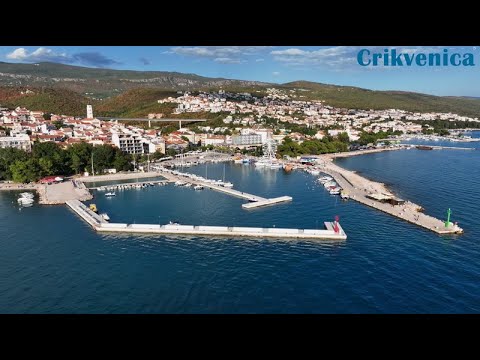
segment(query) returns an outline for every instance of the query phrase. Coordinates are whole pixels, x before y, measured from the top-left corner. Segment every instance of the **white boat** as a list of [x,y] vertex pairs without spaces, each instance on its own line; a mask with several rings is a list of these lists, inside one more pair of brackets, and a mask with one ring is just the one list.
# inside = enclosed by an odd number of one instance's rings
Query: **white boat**
[[104,195],[107,197],[111,197],[116,196],[115,192],[109,192]]
[[224,187],[229,188],[233,188],[234,184],[233,186],[233,183],[229,182],[227,182],[223,184]]
[[186,182],[185,187],[190,187],[193,185],[191,183],[187,183]]
[[315,169],[312,169],[308,171],[309,173],[315,176],[318,176],[320,173],[320,171]]
[[24,205],[29,205],[34,203],[34,199],[33,198],[29,198],[21,197],[17,200],[19,204]]
[[333,178],[329,176],[324,176],[320,178],[319,177],[318,181],[323,184],[327,182],[329,182],[333,180]]
[[32,199],[34,198],[34,194],[26,192],[22,193],[20,195],[21,198],[27,198]]
[[105,213],[103,213],[99,215],[106,221],[109,221],[110,220],[109,216]]
[[255,161],[255,165],[256,167],[260,167],[271,166],[271,161],[266,159],[262,159],[260,160],[256,162]]
[[330,182],[327,182],[323,184],[325,188],[330,188],[328,187],[336,186],[337,184],[337,183],[333,181],[328,181]]
[[195,187],[194,185],[194,190],[202,190],[205,188],[201,185],[196,185]]
[[243,159],[235,159],[234,162],[236,164],[242,164],[243,163]]
[[179,180],[175,182],[174,185],[177,186],[182,186],[186,184],[185,182]]
[[280,169],[284,166],[282,164],[278,163],[272,163],[270,166],[271,169]]
[[332,195],[339,195],[341,190],[340,188],[335,188],[333,189],[332,189],[328,192]]

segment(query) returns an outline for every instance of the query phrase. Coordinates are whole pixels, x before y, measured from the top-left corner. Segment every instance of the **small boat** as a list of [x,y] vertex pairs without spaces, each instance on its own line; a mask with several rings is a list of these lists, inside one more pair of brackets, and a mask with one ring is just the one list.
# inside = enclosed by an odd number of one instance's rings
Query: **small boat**
[[195,187],[194,185],[194,190],[202,190],[205,188],[201,185],[196,185]]
[[186,182],[185,187],[190,187],[193,185],[191,183],[187,183]]
[[308,171],[311,175],[318,176],[320,173],[320,171],[315,169],[312,169]]
[[330,182],[327,182],[323,184],[325,188],[328,188],[333,186],[333,187],[337,186],[337,183],[333,181],[328,181]]
[[180,181],[177,181],[173,184],[176,186],[182,186],[186,184],[185,182],[178,180]]
[[107,197],[111,197],[116,196],[115,192],[109,192],[104,195]]
[[230,188],[232,188],[234,186],[233,183],[229,182],[225,182],[227,183],[223,183],[223,187]]
[[328,192],[332,195],[339,195],[340,193],[340,189],[338,188],[333,188],[335,189],[332,189]]
[[282,164],[278,163],[273,163],[270,165],[270,169],[280,169],[284,166]]
[[97,204],[90,204],[89,209],[94,212],[96,213],[98,211],[96,205]]
[[106,221],[109,221],[110,220],[109,216],[105,213],[103,213],[99,215]]
[[34,198],[34,194],[26,192],[22,193],[20,193],[20,197],[23,198],[27,198],[32,199]]
[[34,203],[34,199],[32,198],[28,198],[22,197],[17,200],[19,204],[24,205],[30,205]]
[[342,191],[341,190],[340,195],[343,200],[348,200],[350,197],[348,193],[344,191]]
[[242,164],[243,163],[243,159],[235,159],[234,162],[236,164]]

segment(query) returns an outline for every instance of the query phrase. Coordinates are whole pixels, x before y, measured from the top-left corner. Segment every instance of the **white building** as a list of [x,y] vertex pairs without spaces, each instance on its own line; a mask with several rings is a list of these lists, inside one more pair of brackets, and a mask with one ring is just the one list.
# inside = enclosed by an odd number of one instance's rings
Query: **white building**
[[0,138],[0,148],[15,148],[27,151],[31,151],[31,145],[30,138],[28,135],[24,134],[19,134],[15,136],[1,137]]
[[140,154],[144,153],[144,139],[139,135],[135,134],[117,133],[112,133],[112,143],[116,146],[122,151],[129,154]]
[[235,145],[258,145],[262,144],[262,139],[261,135],[253,133],[249,134],[232,136],[232,144]]

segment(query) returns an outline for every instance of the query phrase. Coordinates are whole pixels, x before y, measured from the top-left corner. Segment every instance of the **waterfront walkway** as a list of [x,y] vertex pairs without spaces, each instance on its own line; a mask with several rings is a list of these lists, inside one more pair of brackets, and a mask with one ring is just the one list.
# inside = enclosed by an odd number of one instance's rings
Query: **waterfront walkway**
[[404,205],[393,205],[381,202],[366,197],[371,194],[380,195],[392,195],[385,185],[381,183],[369,180],[351,171],[342,168],[333,163],[331,157],[323,157],[324,161],[320,167],[321,171],[333,177],[338,184],[349,194],[350,198],[361,203],[379,210],[409,222],[440,234],[447,234],[462,233],[463,229],[453,224],[446,227],[444,222],[431,216],[424,214],[422,207],[407,200]]
[[266,228],[248,227],[202,226],[171,224],[164,225],[144,224],[108,223],[78,200],[71,200],[66,202],[69,208],[71,209],[98,232],[140,233],[145,234],[170,235],[213,236],[275,238],[300,239],[346,240],[347,236],[343,229],[338,222],[324,222],[325,230],[311,229]]
[[51,205],[64,204],[69,200],[77,200],[84,201],[92,199],[93,197],[83,183],[72,180],[69,180],[64,182],[51,184],[52,185],[42,184],[27,184],[5,183],[0,184],[0,190],[31,190],[36,191],[39,195],[39,203],[45,205]]

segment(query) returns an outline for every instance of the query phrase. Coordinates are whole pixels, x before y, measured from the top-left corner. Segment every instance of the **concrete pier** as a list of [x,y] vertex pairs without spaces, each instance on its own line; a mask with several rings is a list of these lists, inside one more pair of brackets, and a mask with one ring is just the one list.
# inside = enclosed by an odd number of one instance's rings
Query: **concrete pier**
[[376,195],[391,194],[384,184],[369,180],[351,171],[342,168],[333,163],[331,158],[325,157],[325,160],[320,168],[321,171],[333,177],[338,184],[348,193],[351,199],[389,214],[391,215],[427,229],[439,234],[458,234],[463,232],[463,229],[456,225],[452,224],[446,227],[444,222],[431,216],[424,214],[422,207],[407,200],[403,205],[393,205],[389,203],[380,202],[366,196]]
[[261,200],[259,201],[242,204],[242,208],[247,209],[251,209],[266,206],[274,205],[278,203],[290,201],[292,201],[292,197],[288,196],[283,196],[281,197],[273,198]]
[[124,185],[130,186],[134,186],[139,185],[141,186],[145,184],[163,184],[168,182],[168,180],[154,180],[152,181],[146,181],[127,183],[113,184],[96,187],[92,187],[88,189],[91,190],[105,190],[108,188],[112,187],[117,188]]
[[167,179],[172,182],[183,181],[191,183],[196,185],[200,185],[206,188],[221,192],[244,199],[250,201],[250,203],[242,205],[242,208],[249,209],[264,206],[270,205],[274,205],[283,202],[292,201],[292,197],[288,196],[284,196],[270,199],[265,198],[255,195],[229,188],[193,179],[189,177],[169,173],[164,171],[160,174]]
[[70,200],[65,203],[71,209],[98,232],[138,233],[147,234],[170,235],[220,236],[237,237],[271,238],[308,239],[346,240],[347,236],[343,229],[339,223],[329,222],[324,222],[325,230],[313,229],[268,228],[250,227],[202,226],[171,224],[163,225],[145,224],[110,223],[106,222],[99,216],[78,200]]

